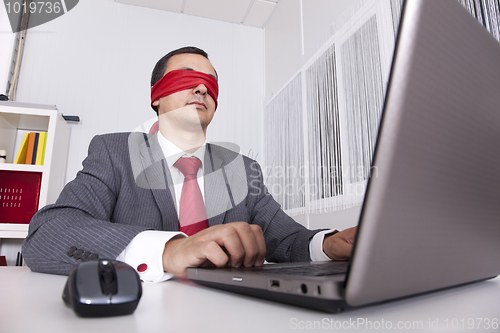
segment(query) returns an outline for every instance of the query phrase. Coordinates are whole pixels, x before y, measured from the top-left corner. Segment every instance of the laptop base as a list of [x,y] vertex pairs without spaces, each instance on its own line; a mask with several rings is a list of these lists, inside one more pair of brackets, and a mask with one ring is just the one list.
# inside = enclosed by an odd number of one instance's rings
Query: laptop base
[[296,295],[276,292],[272,293],[266,290],[254,288],[218,283],[206,281],[198,280],[190,278],[190,280],[198,284],[214,288],[254,297],[293,305],[295,306],[317,310],[329,313],[337,313],[352,309],[344,300],[331,300],[305,297],[302,295]]

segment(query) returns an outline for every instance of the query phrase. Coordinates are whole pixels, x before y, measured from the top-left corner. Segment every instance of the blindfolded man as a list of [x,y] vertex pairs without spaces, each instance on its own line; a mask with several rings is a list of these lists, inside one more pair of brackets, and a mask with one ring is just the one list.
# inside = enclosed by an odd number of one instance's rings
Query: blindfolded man
[[89,154],[75,180],[67,184],[56,203],[40,210],[31,221],[28,236],[23,245],[24,260],[33,271],[68,275],[71,268],[81,261],[99,258],[115,258],[129,264],[137,270],[144,281],[159,282],[174,276],[185,277],[187,268],[207,265],[240,267],[261,266],[265,260],[280,262],[320,260],[345,260],[350,257],[356,229],[352,228],[339,232],[335,230],[308,230],[284,213],[265,187],[260,167],[256,162],[229,149],[205,142],[207,129],[213,118],[218,104],[218,76],[204,51],[194,47],[186,47],[171,52],[158,61],[153,71],[151,81],[151,105],[158,115],[158,122],[149,133],[119,133],[96,136],[90,144]]

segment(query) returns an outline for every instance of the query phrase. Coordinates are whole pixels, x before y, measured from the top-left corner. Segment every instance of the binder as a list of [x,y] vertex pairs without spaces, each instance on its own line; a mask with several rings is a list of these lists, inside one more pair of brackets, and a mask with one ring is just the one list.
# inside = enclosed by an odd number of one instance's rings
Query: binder
[[21,144],[17,154],[14,161],[14,164],[25,164],[28,146],[29,133],[25,133]]
[[30,132],[29,134],[28,145],[25,164],[32,164],[32,160],[34,147],[35,142],[36,134],[35,132]]
[[36,165],[43,165],[44,161],[45,151],[46,146],[47,134],[46,132],[40,132],[38,143],[38,146],[36,158]]
[[39,138],[40,134],[39,133],[35,133],[35,138],[33,146],[33,152],[32,157],[31,164],[34,165],[36,164],[36,158],[38,150],[38,146]]

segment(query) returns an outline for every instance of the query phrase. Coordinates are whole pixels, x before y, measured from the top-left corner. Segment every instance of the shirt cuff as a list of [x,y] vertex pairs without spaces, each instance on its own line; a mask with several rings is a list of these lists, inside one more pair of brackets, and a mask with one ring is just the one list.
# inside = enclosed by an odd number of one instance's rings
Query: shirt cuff
[[330,230],[326,230],[316,233],[311,240],[309,244],[309,248],[311,261],[327,261],[332,260],[324,253],[323,249],[323,245],[324,237],[329,234],[336,233],[340,230],[334,229]]
[[176,236],[187,237],[184,233],[180,232],[157,231],[150,230],[144,231],[136,235],[120,255],[115,259],[126,263],[135,269],[143,282],[154,282],[152,283],[162,282],[172,278],[174,275],[164,272],[162,258],[166,242]]

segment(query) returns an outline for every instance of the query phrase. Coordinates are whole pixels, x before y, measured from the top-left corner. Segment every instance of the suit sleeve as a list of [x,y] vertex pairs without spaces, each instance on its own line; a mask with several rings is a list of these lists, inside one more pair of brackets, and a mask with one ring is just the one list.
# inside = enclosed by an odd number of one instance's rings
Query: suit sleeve
[[310,261],[311,259],[309,248],[310,241],[319,230],[310,230],[298,223],[285,213],[277,202],[271,196],[263,182],[263,177],[261,169],[257,162],[253,161],[247,171],[249,182],[249,196],[246,204],[252,208],[250,213],[252,223],[259,224],[263,231],[267,249],[266,260],[270,262],[287,262]]
[[110,156],[110,150],[114,147],[108,147],[102,137],[96,136],[90,144],[88,156],[83,163],[83,168],[74,180],[66,185],[56,203],[45,207],[36,213],[30,223],[28,235],[23,244],[23,255],[27,264],[32,271],[67,275],[72,267],[83,260],[102,258],[115,259],[137,234],[148,229],[142,226],[111,222],[120,187],[120,178],[119,173]]

